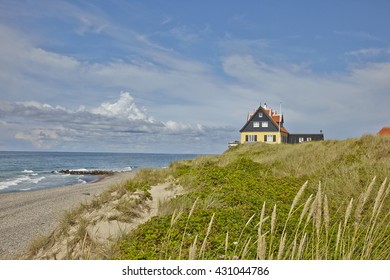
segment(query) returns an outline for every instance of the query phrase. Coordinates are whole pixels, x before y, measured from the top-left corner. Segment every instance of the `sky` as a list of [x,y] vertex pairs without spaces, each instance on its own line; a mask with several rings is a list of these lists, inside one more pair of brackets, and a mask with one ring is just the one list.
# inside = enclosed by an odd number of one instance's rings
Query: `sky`
[[247,115],[264,103],[278,111],[282,108],[286,129],[291,133],[318,133],[322,129],[326,139],[343,139],[376,133],[384,126],[390,126],[390,0],[330,0],[326,1],[306,0],[223,0],[203,0],[191,1],[169,0],[116,0],[106,1],[0,0],[0,150],[116,152],[187,153],[213,154],[226,151],[228,142],[239,139],[239,131],[245,124]]

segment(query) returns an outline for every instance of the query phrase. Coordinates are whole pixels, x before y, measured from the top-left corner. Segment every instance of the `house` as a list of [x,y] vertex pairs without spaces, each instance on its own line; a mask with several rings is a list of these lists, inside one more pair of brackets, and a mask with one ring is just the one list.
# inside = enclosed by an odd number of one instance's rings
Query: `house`
[[278,114],[266,105],[261,106],[250,115],[248,115],[246,124],[244,126],[240,131],[241,135],[240,143],[255,142],[280,143],[288,143],[288,131],[283,127],[284,120],[282,114]]
[[381,136],[390,135],[390,127],[384,127],[376,134],[379,136]]
[[268,107],[265,103],[264,106],[260,106],[253,114],[248,114],[247,121],[240,131],[241,136],[240,141],[241,144],[253,142],[262,142],[275,144],[280,143],[299,143],[309,141],[314,141],[325,140],[322,131],[318,134],[290,134],[284,126],[284,119],[283,114],[277,112]]

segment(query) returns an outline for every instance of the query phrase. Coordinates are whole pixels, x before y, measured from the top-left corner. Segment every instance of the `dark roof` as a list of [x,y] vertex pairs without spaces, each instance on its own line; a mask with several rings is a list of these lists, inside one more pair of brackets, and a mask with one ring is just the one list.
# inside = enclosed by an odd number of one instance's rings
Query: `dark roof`
[[283,115],[277,114],[270,108],[265,108],[261,106],[259,106],[259,107],[252,115],[248,115],[248,119],[247,121],[240,131],[241,132],[243,132],[248,125],[255,117],[260,111],[267,115],[270,120],[276,128],[278,128],[280,122],[280,131],[285,133],[289,133],[288,132],[283,126]]

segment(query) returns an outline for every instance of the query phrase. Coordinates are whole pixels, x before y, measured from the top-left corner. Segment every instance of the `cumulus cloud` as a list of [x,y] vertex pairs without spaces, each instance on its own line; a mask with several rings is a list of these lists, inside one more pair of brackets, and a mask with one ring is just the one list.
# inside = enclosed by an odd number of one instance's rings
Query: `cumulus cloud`
[[118,101],[114,103],[103,103],[97,108],[92,109],[91,112],[95,114],[100,114],[100,115],[126,119],[131,121],[132,120],[143,120],[147,122],[153,123],[153,118],[146,116],[145,112],[138,108],[134,101],[134,98],[127,92],[121,92],[120,97]]
[[111,103],[106,101],[97,107],[88,108],[84,105],[77,110],[73,110],[58,106],[31,101],[13,103],[7,102],[0,103],[0,116],[6,120],[12,120],[15,124],[14,139],[31,143],[37,148],[58,148],[65,145],[84,145],[93,143],[93,145],[102,146],[106,143],[108,147],[112,146],[126,148],[125,145],[134,144],[138,141],[142,141],[146,148],[147,144],[156,144],[157,139],[163,144],[178,142],[185,146],[185,141],[206,141],[207,131],[214,131],[214,137],[224,137],[232,131],[227,128],[208,128],[198,124],[194,125],[181,123],[173,120],[163,121],[158,121],[137,106],[133,97],[127,92],[121,92],[118,101]]

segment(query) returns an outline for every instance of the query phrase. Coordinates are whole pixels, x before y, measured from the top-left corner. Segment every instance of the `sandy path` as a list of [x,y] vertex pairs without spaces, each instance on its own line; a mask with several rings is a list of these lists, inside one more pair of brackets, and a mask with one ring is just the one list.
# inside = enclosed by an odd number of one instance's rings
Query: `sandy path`
[[11,259],[16,255],[22,253],[27,247],[33,238],[42,235],[48,235],[58,224],[59,220],[66,210],[68,210],[82,202],[90,200],[109,186],[134,176],[134,173],[119,173],[112,176],[109,176],[97,182],[93,183],[72,186],[60,187],[51,189],[19,193],[10,193],[0,194],[0,259]]

